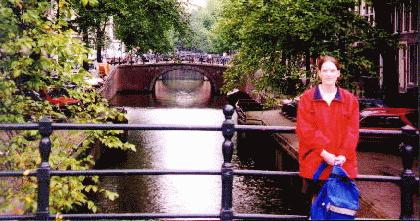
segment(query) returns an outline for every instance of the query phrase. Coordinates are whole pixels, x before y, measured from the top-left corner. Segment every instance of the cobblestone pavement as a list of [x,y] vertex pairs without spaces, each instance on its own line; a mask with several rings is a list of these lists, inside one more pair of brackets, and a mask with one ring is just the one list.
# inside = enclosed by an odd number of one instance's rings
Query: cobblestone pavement
[[[400,190],[397,184],[377,182],[357,181],[358,186],[361,191],[361,209],[358,214],[358,218],[370,218],[393,219],[398,219],[400,215]],[[377,175],[400,176],[402,169],[402,161],[399,155],[394,154],[362,151],[358,151],[359,174],[368,175]],[[246,112],[246,117],[263,120],[266,125],[275,126],[295,126],[294,122],[284,117],[280,112],[280,110],[269,110],[265,111],[252,111]],[[295,134],[286,134],[281,136],[289,142],[297,151],[298,142]],[[418,220],[419,216],[419,199],[417,193],[413,200],[414,202],[414,215]],[[418,163],[418,159],[414,159],[413,169],[417,177],[419,176]]]

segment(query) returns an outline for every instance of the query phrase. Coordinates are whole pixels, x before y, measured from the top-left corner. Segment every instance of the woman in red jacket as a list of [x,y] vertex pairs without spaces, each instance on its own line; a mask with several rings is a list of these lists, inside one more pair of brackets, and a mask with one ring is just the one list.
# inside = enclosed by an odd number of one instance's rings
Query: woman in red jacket
[[324,161],[331,165],[338,163],[346,170],[350,178],[355,178],[357,175],[357,169],[356,148],[359,136],[359,113],[358,100],[353,94],[346,90],[336,86],[337,80],[340,75],[340,66],[336,58],[329,56],[321,56],[317,61],[318,74],[321,80],[320,84],[305,91],[299,100],[297,116],[297,124],[296,131],[299,141],[299,171],[300,175],[303,179],[303,187],[302,191],[309,196],[315,196],[318,192],[321,186],[322,181],[327,179],[331,171],[331,166],[324,170],[320,177],[321,182],[315,183],[312,178],[319,165]]

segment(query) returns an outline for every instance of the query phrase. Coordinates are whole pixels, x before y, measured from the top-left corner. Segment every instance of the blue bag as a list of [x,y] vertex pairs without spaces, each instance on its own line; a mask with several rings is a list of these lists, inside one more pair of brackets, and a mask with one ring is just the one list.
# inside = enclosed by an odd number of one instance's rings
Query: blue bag
[[[353,220],[359,207],[359,196],[360,192],[354,181],[349,178],[345,170],[340,165],[334,165],[328,180],[322,186],[320,191],[311,206],[310,216],[311,220]],[[314,181],[317,181],[323,170],[327,167],[327,163],[323,162],[319,167],[313,177]]]

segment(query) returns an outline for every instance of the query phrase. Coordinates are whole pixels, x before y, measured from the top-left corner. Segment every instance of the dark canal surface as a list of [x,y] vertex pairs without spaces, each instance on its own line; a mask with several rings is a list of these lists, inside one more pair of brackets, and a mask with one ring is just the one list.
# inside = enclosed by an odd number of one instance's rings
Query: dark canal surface
[[[151,213],[155,212],[170,213],[218,213],[221,206],[221,178],[217,176],[166,175],[159,176],[101,177],[103,187],[119,193],[119,197],[114,201],[98,199],[99,211],[104,212],[126,213],[130,212]],[[98,168],[161,169],[195,169],[199,170],[214,169],[220,169],[223,160],[221,148],[223,140],[222,132],[196,131],[129,131],[128,136],[129,141],[136,145],[137,151],[124,154],[104,153],[103,158],[98,161]],[[129,93],[119,94],[111,100],[112,105],[126,108],[129,123],[152,124],[218,125],[222,123],[224,117],[221,109],[226,103],[225,98],[211,96],[211,89],[209,81],[203,80],[184,80],[171,79],[158,81],[155,87],[155,95],[146,95]],[[294,214],[303,214],[302,201],[291,189],[289,183],[272,177],[234,177],[233,205],[236,212],[249,213]],[[234,137],[236,147],[233,159],[234,168],[273,170],[274,166],[274,148],[275,144],[269,136],[257,135],[250,135],[245,138],[238,139]]]

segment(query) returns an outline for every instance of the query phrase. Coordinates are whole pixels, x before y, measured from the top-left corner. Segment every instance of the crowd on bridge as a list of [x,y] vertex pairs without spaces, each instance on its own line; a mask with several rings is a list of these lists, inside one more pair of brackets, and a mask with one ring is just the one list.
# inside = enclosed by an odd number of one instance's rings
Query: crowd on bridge
[[202,63],[220,65],[227,65],[231,59],[231,56],[226,53],[220,54],[199,53],[191,52],[182,51],[172,54],[161,54],[149,53],[138,55],[134,55],[130,54],[123,56],[115,57],[111,57],[105,58],[107,63],[112,65],[121,64],[135,64],[158,63]]

